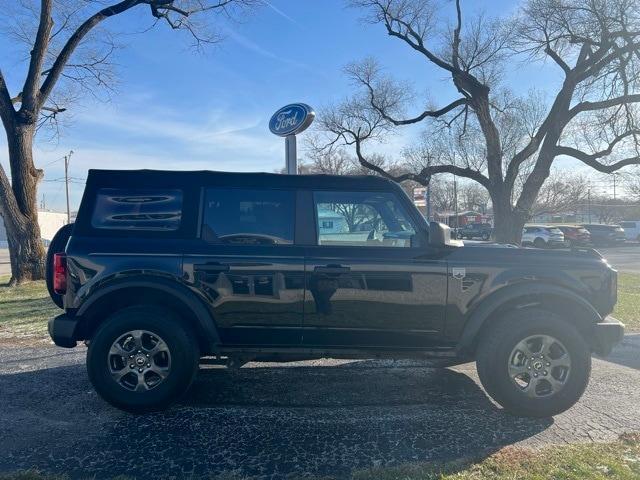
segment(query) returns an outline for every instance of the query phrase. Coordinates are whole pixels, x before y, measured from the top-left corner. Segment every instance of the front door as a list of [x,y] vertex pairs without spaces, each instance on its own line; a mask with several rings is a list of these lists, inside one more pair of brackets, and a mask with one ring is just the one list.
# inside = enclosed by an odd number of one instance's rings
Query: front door
[[211,306],[222,342],[226,345],[260,345],[271,346],[300,344],[304,293],[304,248],[294,245],[295,205],[295,192],[290,190],[231,188],[211,188],[204,191],[201,237],[196,246],[184,255],[184,274],[207,300]]
[[340,192],[318,191],[313,193],[317,232],[317,244],[306,249],[306,293],[303,338],[303,343],[307,346],[422,348],[438,343],[442,337],[447,288],[447,272],[442,253],[425,245],[416,234],[416,227],[399,198],[392,192]]

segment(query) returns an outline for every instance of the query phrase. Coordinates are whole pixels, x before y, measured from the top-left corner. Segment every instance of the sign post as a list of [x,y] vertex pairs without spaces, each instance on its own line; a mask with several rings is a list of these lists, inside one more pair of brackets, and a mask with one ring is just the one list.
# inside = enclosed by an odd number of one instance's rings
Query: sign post
[[297,174],[297,144],[296,135],[309,127],[315,118],[315,113],[310,106],[302,103],[296,103],[287,105],[278,110],[271,118],[269,124],[269,128],[271,132],[278,136],[285,137],[285,148],[286,170],[286,174]]

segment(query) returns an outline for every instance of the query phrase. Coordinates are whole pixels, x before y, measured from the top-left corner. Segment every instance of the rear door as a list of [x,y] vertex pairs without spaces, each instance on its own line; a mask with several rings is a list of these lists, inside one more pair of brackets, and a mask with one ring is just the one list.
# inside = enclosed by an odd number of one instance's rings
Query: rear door
[[447,290],[447,270],[443,254],[426,245],[408,211],[394,192],[338,191],[315,191],[313,195],[313,211],[308,214],[315,217],[315,245],[307,248],[306,268],[307,288],[303,336],[304,346],[419,348],[438,343],[441,339]]
[[210,303],[223,343],[227,345],[296,345],[300,343],[304,293],[304,250],[295,244],[295,217],[296,195],[295,190],[260,188],[229,188],[213,187],[204,189],[202,197],[201,230],[196,248],[184,256],[184,273]]

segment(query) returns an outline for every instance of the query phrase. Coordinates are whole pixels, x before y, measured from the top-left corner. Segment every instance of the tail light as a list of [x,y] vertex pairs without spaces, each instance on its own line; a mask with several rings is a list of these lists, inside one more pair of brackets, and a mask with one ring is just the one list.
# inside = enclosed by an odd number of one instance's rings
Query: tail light
[[62,294],[66,293],[67,285],[67,259],[65,253],[55,253],[53,260],[53,288],[56,294]]

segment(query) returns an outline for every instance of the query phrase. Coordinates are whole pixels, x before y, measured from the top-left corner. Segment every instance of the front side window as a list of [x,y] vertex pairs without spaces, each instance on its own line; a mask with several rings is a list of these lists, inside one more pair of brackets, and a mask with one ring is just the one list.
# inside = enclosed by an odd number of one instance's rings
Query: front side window
[[208,242],[241,245],[271,245],[292,244],[294,239],[295,217],[295,196],[293,191],[279,190],[255,189],[211,188],[206,191],[205,198],[202,238]]
[[104,188],[97,191],[96,202],[92,218],[92,227],[101,229],[151,231],[174,231],[179,229],[181,222],[183,198],[182,190],[172,189],[134,189]]
[[314,199],[317,222],[317,241],[319,245],[382,247],[411,247],[416,230],[398,199],[392,193],[366,192],[323,192],[314,192]]

